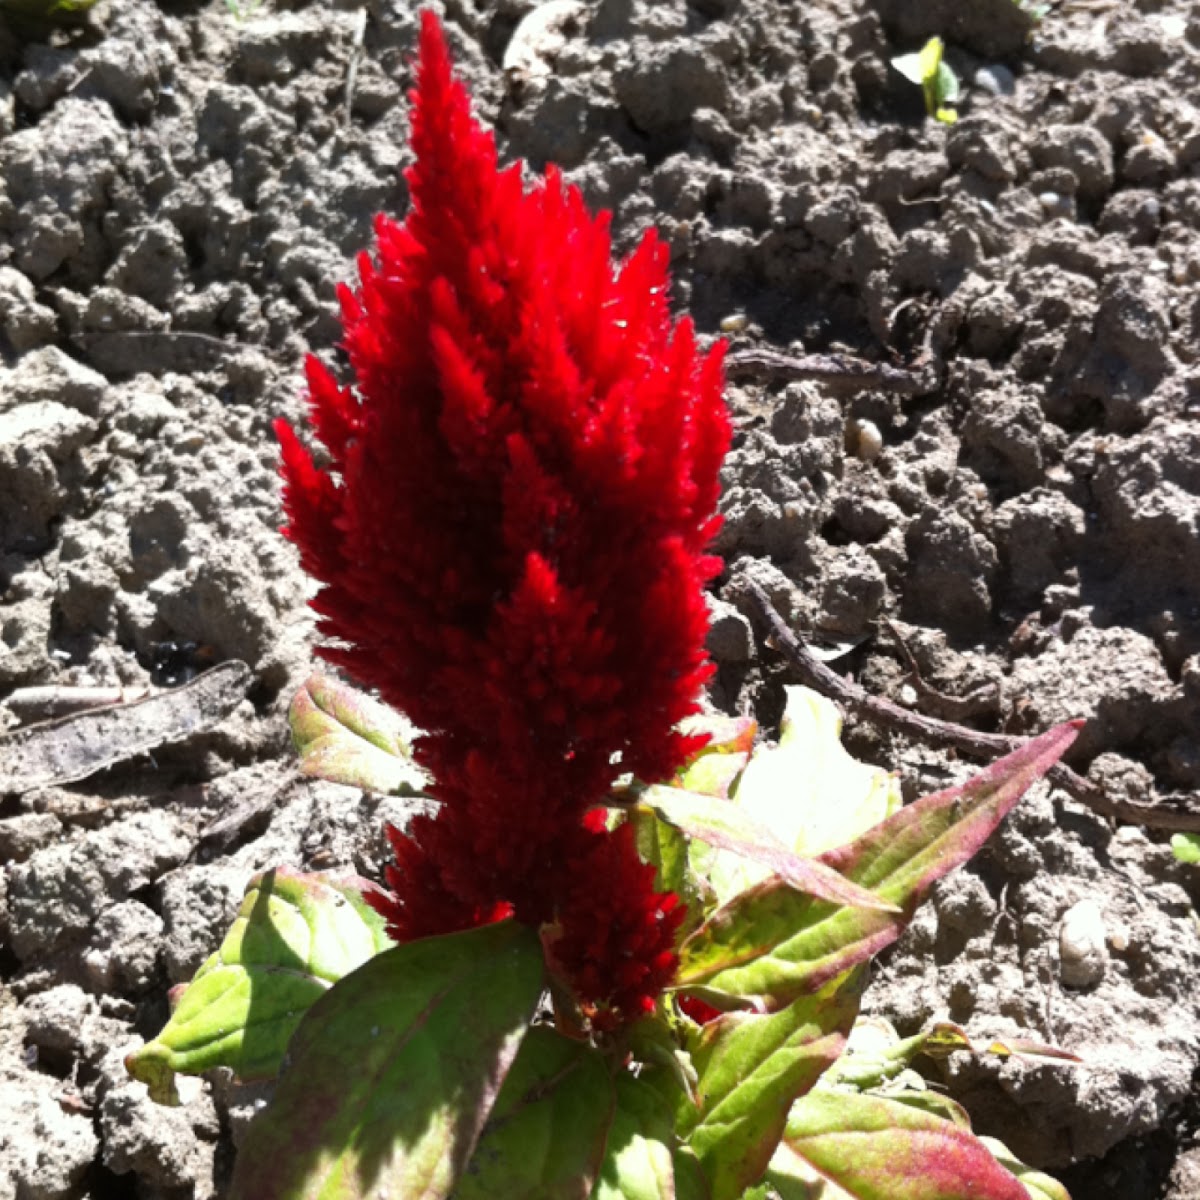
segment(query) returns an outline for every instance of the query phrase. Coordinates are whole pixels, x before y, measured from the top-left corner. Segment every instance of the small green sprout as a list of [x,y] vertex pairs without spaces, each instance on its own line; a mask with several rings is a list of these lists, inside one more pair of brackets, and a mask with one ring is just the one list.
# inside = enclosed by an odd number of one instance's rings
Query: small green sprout
[[264,0],[225,0],[225,5],[232,19],[239,24],[244,24],[253,19],[259,12],[263,5]]
[[922,88],[927,112],[931,116],[944,123],[951,124],[957,120],[956,106],[960,91],[959,80],[952,68],[943,59],[944,44],[940,37],[933,37],[917,52],[899,56],[892,59],[891,64],[905,77]]
[[1191,864],[1200,864],[1200,834],[1194,833],[1176,833],[1171,840],[1171,849],[1176,859],[1181,862]]
[[0,0],[0,13],[22,24],[38,28],[70,23],[78,20],[95,4],[97,0]]
[[1014,0],[1017,7],[1035,23],[1040,23],[1053,9],[1053,4],[1042,0]]

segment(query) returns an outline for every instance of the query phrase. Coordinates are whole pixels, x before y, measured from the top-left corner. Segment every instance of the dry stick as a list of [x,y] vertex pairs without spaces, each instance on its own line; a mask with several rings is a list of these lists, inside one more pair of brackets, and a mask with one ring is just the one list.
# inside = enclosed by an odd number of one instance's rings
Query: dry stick
[[187,330],[173,330],[122,329],[117,330],[81,333],[75,336],[74,342],[88,352],[111,343],[132,342],[141,342],[150,346],[165,345],[175,348],[186,347],[215,351],[226,354],[237,354],[247,343],[227,340],[210,334]]
[[148,687],[46,685],[15,689],[2,703],[23,724],[109,705],[129,704],[149,697],[154,690]]
[[855,392],[867,390],[884,391],[909,396],[924,396],[936,391],[941,385],[944,369],[944,353],[956,335],[964,316],[961,304],[951,301],[937,307],[927,324],[920,353],[908,368],[885,363],[875,363],[844,353],[790,355],[760,347],[741,349],[731,352],[726,359],[726,370],[729,378],[746,377],[776,381],[814,380],[835,391]]
[[915,369],[900,368],[886,363],[874,363],[841,353],[793,356],[766,349],[746,349],[731,352],[725,361],[729,378],[749,377],[788,381],[801,380],[816,380],[836,389],[851,391],[873,390],[894,392],[905,395],[923,395],[935,390],[938,385],[937,373],[930,362],[919,358]]
[[908,669],[910,681],[920,700],[933,707],[937,716],[950,720],[973,716],[980,712],[989,711],[999,703],[999,684],[995,681],[988,681],[965,696],[958,697],[943,693],[926,682],[922,676],[916,659],[894,622],[885,616],[884,620]]
[[[763,590],[751,579],[743,582],[771,631],[772,640],[806,685],[823,693],[854,714],[934,746],[951,747],[972,756],[986,759],[1013,751],[1023,744],[1023,739],[973,730],[944,720],[928,717],[867,693],[862,687],[838,674],[814,656],[799,636],[790,630]],[[1171,808],[1115,798],[1062,763],[1050,768],[1048,779],[1084,805],[1103,815],[1160,830],[1200,832],[1200,809]]]

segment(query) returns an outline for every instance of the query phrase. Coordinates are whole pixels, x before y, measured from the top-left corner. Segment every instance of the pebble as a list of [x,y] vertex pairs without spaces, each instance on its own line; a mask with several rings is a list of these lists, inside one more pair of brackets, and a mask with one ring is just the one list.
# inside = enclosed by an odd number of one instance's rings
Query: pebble
[[1163,14],[1158,18],[1161,31],[1168,40],[1179,40],[1186,36],[1187,28],[1187,19],[1183,16],[1176,14]]
[[574,26],[581,23],[587,7],[578,0],[550,0],[531,10],[518,24],[505,51],[502,66],[506,74],[520,76],[526,80],[543,79],[553,75],[553,62],[564,46]]
[[1072,906],[1063,917],[1059,930],[1060,977],[1065,986],[1079,988],[1089,987],[1099,983],[1106,973],[1108,959],[1106,926],[1100,906],[1093,900],[1083,900]]
[[875,423],[865,419],[859,418],[852,423],[852,433],[855,455],[864,462],[874,462],[882,452],[884,443],[882,433]]
[[1015,77],[1012,71],[1002,64],[990,64],[979,68],[972,77],[973,85],[994,96],[1008,96],[1013,94],[1015,90]]
[[1070,198],[1054,191],[1045,191],[1038,194],[1038,200],[1045,212],[1050,215],[1069,215],[1071,206]]

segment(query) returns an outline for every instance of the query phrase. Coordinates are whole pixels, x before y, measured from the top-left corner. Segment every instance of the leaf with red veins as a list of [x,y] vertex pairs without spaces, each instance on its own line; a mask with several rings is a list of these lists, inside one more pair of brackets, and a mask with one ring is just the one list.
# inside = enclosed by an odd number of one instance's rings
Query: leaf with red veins
[[922,799],[896,813],[848,845],[821,855],[820,862],[903,911],[886,912],[836,905],[808,896],[775,877],[745,890],[716,911],[682,944],[676,985],[685,992],[700,987],[702,997],[712,1002],[718,993],[778,1008],[872,957],[899,936],[935,882],[971,858],[1029,787],[1057,761],[1075,739],[1081,723],[1073,722],[1059,726],[1034,739],[964,783]]
[[510,921],[447,936],[428,938],[385,951],[342,980],[307,1012],[289,1046],[290,1064],[269,1107],[253,1122],[238,1156],[230,1200],[322,1200],[334,1196],[370,1200],[448,1200],[469,1161],[527,1031],[543,987],[543,960],[535,933]]
[[734,804],[724,800],[655,784],[642,791],[638,799],[638,808],[654,815],[691,837],[752,860],[768,868],[797,891],[834,903],[875,910],[899,913],[897,905],[850,881],[818,859],[798,857],[780,843],[769,830],[755,823]]
[[728,1013],[705,1025],[690,1047],[698,1077],[697,1104],[681,1103],[677,1111],[678,1129],[687,1146],[696,1154],[711,1188],[712,1200],[735,1200],[761,1179],[779,1143],[792,1106],[840,1056],[857,1011],[864,977],[859,973],[814,995],[803,997],[775,1014]]
[[331,676],[315,672],[293,698],[287,714],[302,773],[378,793],[411,796],[421,794],[428,781],[423,773],[413,762],[408,739],[413,732],[394,711]]
[[1030,1194],[1013,1174],[1000,1165],[982,1141],[960,1126],[918,1108],[883,1097],[821,1089],[811,1091],[792,1108],[781,1145],[772,1159],[766,1178],[784,1195],[807,1195],[814,1189],[829,1200],[995,1200],[1030,1200]]

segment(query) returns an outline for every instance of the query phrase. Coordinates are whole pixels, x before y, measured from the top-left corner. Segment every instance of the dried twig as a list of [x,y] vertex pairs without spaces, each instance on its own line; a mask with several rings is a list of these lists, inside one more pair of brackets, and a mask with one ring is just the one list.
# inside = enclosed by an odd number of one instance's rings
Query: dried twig
[[92,349],[99,343],[137,342],[142,343],[159,343],[173,347],[193,347],[223,353],[238,353],[245,344],[198,331],[157,329],[123,329],[79,334],[75,340]]
[[885,616],[883,620],[892,635],[897,648],[907,667],[910,683],[919,698],[936,716],[951,721],[959,721],[997,710],[999,706],[1000,687],[996,681],[985,682],[965,696],[954,696],[943,692],[929,684],[923,677],[914,655],[895,623]]
[[48,719],[103,706],[132,703],[146,698],[152,694],[153,689],[145,687],[53,686],[36,686],[16,689],[3,702],[17,720],[24,723]]
[[222,812],[202,829],[196,848],[215,853],[225,853],[239,840],[265,826],[271,812],[286,793],[294,787],[297,781],[295,776],[289,776],[281,783],[273,787],[263,788],[246,796],[230,810]]
[[893,392],[905,395],[922,395],[936,390],[939,380],[931,360],[923,355],[912,370],[885,363],[874,363],[841,353],[793,356],[762,348],[751,348],[732,352],[727,356],[726,367],[729,378],[748,377],[787,381],[816,380],[839,390],[852,391],[872,390]]
[[[1014,751],[1023,743],[1023,739],[979,731],[908,710],[880,697],[872,696],[857,684],[841,676],[815,657],[797,634],[790,630],[761,588],[754,581],[746,579],[745,586],[770,629],[773,642],[805,684],[825,694],[853,714],[937,747],[951,747],[973,757],[988,759]],[[1109,817],[1163,830],[1200,832],[1200,808],[1188,804],[1190,798],[1179,797],[1179,805],[1145,804],[1109,796],[1104,790],[1061,763],[1050,769],[1049,781],[1095,811]]]
[[952,301],[937,306],[926,327],[920,353],[908,368],[885,363],[875,363],[845,353],[790,355],[758,346],[734,351],[726,357],[726,370],[730,378],[747,377],[777,381],[814,380],[836,391],[855,392],[873,390],[912,396],[923,396],[937,391],[943,381],[945,352],[952,345],[964,315],[961,303]]

